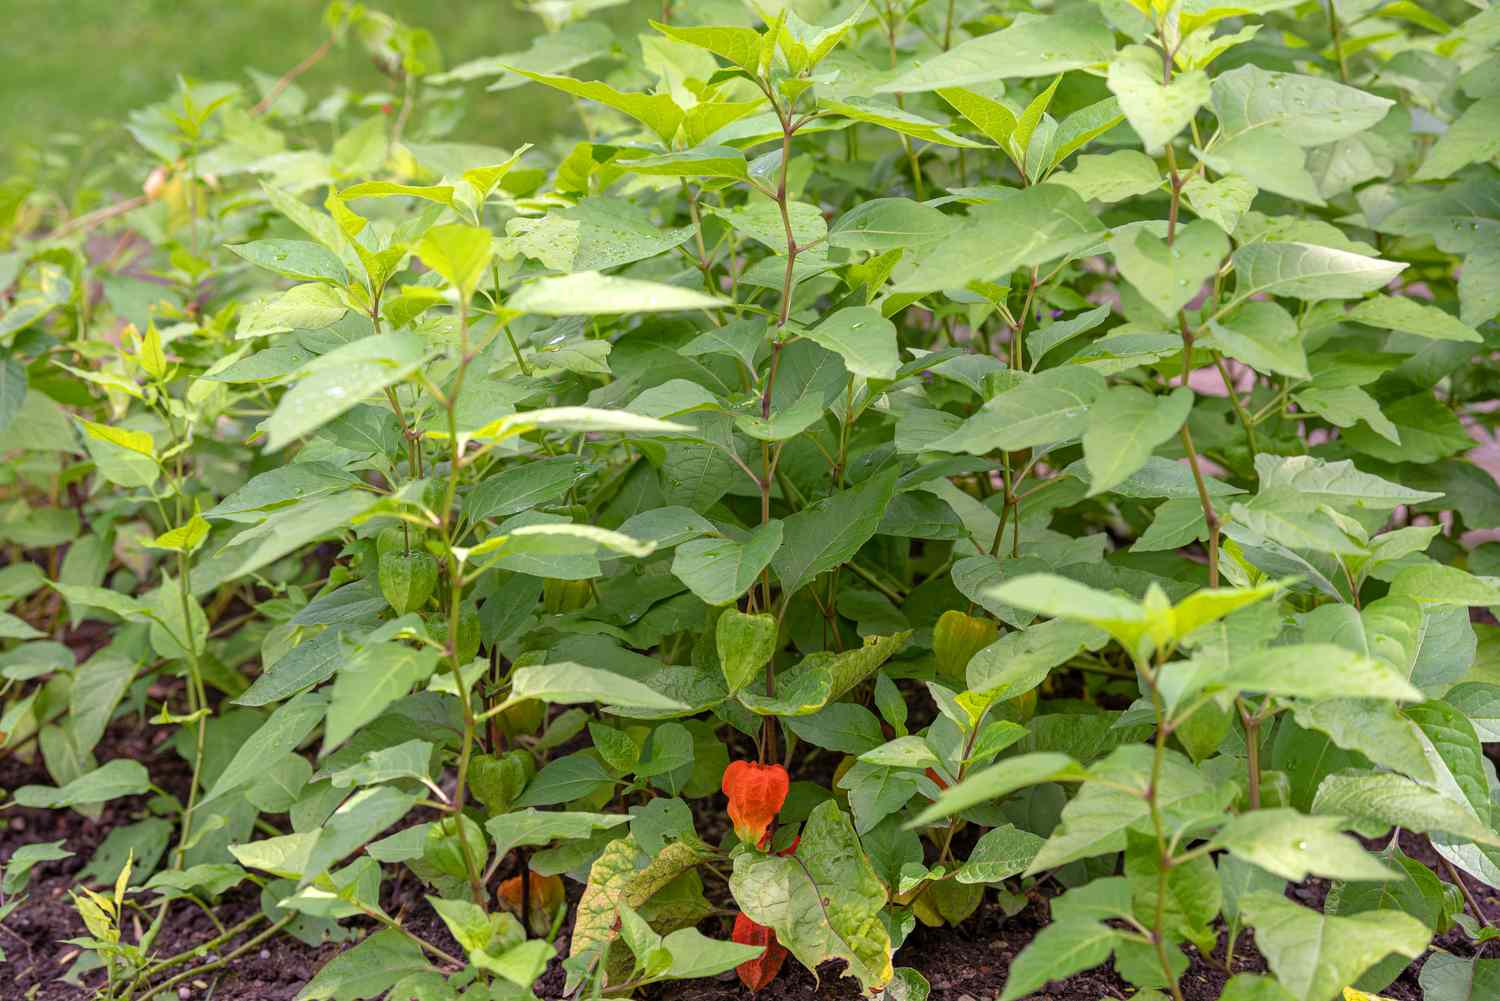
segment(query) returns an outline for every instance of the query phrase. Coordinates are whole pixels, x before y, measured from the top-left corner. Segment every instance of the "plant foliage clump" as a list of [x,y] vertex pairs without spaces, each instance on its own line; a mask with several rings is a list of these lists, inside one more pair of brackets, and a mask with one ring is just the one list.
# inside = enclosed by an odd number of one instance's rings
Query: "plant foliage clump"
[[[1109,962],[1121,986],[1181,1001],[1188,972],[1230,1001],[1328,1001],[1419,979],[1428,1001],[1496,996],[1500,960],[1479,958],[1500,886],[1500,787],[1487,748],[1500,734],[1500,502],[1493,438],[1500,371],[1500,7],[1354,0],[910,0],[670,3],[638,32],[612,34],[597,13],[612,0],[537,3],[547,30],[526,48],[450,67],[431,33],[355,4],[330,5],[327,38],[297,70],[245,84],[189,81],[127,123],[142,194],[101,208],[43,159],[8,182],[0,199],[0,597],[0,742],[10,810],[110,818],[110,834],[73,885],[81,951],[68,976],[113,999],[156,997],[278,937],[345,942],[299,999],[596,997],[733,972],[754,993],[799,965],[885,999],[927,997],[918,941],[1029,909],[1039,925],[988,991],[1010,1001]],[[524,105],[545,87],[571,98],[579,128],[514,150],[461,141],[467,103]],[[336,45],[363,46],[389,91],[309,96],[296,77]],[[29,840],[5,862],[0,921],[22,908],[32,871],[71,854],[65,841]],[[250,917],[181,952],[162,947],[183,915],[251,900]],[[119,748],[145,730],[151,755]]]

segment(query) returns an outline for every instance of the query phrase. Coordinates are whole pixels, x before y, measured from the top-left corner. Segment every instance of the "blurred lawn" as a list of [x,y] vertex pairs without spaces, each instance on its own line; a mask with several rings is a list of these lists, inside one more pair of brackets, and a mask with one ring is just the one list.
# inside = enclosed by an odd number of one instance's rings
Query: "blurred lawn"
[[[320,22],[325,0],[0,0],[0,151],[0,161],[20,146],[50,143],[66,132],[96,135],[106,124],[121,122],[128,111],[170,95],[178,73],[203,80],[228,79],[246,83],[245,66],[277,77],[313,51],[324,37]],[[369,6],[433,31],[449,66],[471,59],[524,48],[543,25],[514,0],[369,0]],[[569,104],[564,96],[534,86],[493,95],[470,83],[471,106],[460,135],[503,146],[541,139],[556,127],[568,127]],[[383,81],[354,41],[338,49],[300,81],[315,99],[341,81],[357,88],[380,87]],[[649,6],[638,2],[605,12],[611,24],[644,26]]]

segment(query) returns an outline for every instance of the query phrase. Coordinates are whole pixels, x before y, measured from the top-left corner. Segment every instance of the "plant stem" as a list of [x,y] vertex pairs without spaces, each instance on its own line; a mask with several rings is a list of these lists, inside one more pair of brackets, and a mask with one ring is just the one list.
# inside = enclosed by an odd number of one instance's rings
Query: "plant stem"
[[1344,83],[1349,83],[1349,76],[1346,58],[1342,43],[1342,31],[1335,6],[1335,0],[1327,0],[1326,9],[1333,50],[1337,61],[1340,79]]
[[[1180,436],[1186,452],[1204,515],[1208,533],[1208,566],[1210,587],[1217,588],[1219,583],[1218,555],[1220,522],[1207,489],[1197,452],[1192,439],[1189,417],[1180,427]],[[1176,223],[1183,184],[1178,173],[1172,148],[1169,143],[1166,150],[1171,173],[1171,199],[1167,243],[1170,248],[1175,238]],[[1181,386],[1188,387],[1192,364],[1193,335],[1188,329],[1184,313],[1179,309],[1178,317],[1183,346]],[[1171,59],[1164,52],[1164,74],[1170,82]]]
[[1173,862],[1159,803],[1161,779],[1165,758],[1168,729],[1165,709],[1157,682],[1155,671],[1143,664],[1138,664],[1139,673],[1149,688],[1156,720],[1156,728],[1150,784],[1146,794],[1156,839],[1158,855],[1157,897],[1152,933],[1152,939],[1159,963],[1169,984],[1174,1001],[1184,1001],[1176,975],[1171,966],[1165,935],[1166,916],[1165,909],[1168,890],[1168,878]]
[[225,930],[215,938],[156,962],[139,973],[127,988],[126,995],[127,999],[143,981],[190,960],[196,956],[206,955],[209,951],[241,934],[262,921],[266,920],[264,913],[258,913]]
[[1237,697],[1236,703],[1246,733],[1248,764],[1248,799],[1251,810],[1259,810],[1261,805],[1260,787],[1261,783],[1261,773],[1259,740],[1260,716],[1250,712],[1243,698]]
[[[178,552],[178,586],[184,634],[182,638],[189,668],[189,713],[199,713],[208,708],[206,691],[193,635],[190,588],[190,556],[185,552]],[[193,766],[187,802],[182,815],[182,829],[176,853],[176,868],[183,869],[186,851],[192,831],[193,817],[200,782],[206,736],[207,716],[206,711],[197,718]]]
[[468,303],[460,291],[459,310],[460,357],[451,390],[446,397],[446,412],[450,450],[449,476],[439,521],[449,558],[449,583],[447,659],[459,699],[464,721],[464,732],[451,807],[456,833],[475,904],[485,908],[487,896],[477,861],[468,843],[463,813],[466,797],[466,780],[477,732],[477,726],[468,687],[465,683],[458,652],[463,582],[462,565],[453,553],[452,514],[463,466],[463,455],[457,428],[456,408],[468,365],[472,359],[468,335]]
[[357,901],[350,901],[353,905],[368,917],[385,927],[397,932],[410,940],[423,951],[443,962],[460,969],[466,964],[438,947],[429,943],[408,929],[399,922],[380,911],[364,905]]
[[1451,880],[1459,889],[1469,908],[1473,913],[1476,919],[1482,927],[1491,927],[1491,923],[1487,918],[1478,902],[1474,897],[1459,871],[1447,858],[1439,854],[1439,858],[1445,871]]
[[1219,372],[1232,406],[1246,434],[1247,442],[1252,458],[1258,453],[1258,444],[1253,421],[1244,406],[1229,373],[1228,368],[1221,355],[1214,351],[1212,356],[1216,367]]
[[1180,430],[1180,436],[1186,452],[1200,502],[1203,510],[1208,533],[1208,562],[1209,582],[1210,588],[1218,588],[1220,579],[1218,562],[1219,540],[1221,524],[1207,489],[1189,427],[1185,421]]
[[280,77],[250,111],[251,116],[257,116],[269,110],[285,89],[299,77],[317,65],[332,50],[333,40],[331,35],[326,39],[305,59]]
[[189,969],[180,973],[150,990],[152,994],[160,994],[191,978],[197,977],[221,968],[275,935],[297,918],[294,913],[282,919],[233,950],[210,962]]

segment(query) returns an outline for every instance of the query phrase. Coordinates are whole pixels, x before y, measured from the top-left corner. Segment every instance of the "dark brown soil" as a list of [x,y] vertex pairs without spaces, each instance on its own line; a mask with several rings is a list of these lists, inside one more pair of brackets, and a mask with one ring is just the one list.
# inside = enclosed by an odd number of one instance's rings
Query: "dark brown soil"
[[[68,896],[78,872],[111,829],[139,818],[145,810],[142,798],[113,801],[96,821],[73,812],[12,809],[0,814],[0,862],[24,844],[62,839],[75,856],[37,867],[27,901],[0,926],[0,946],[7,955],[0,968],[1,995],[38,1001],[80,1001],[92,997],[101,975],[85,974],[83,988],[60,981],[80,952],[63,940],[85,933]],[[989,1001],[1002,987],[1009,965],[1047,920],[1047,902],[1039,898],[1011,918],[990,898],[980,910],[960,928],[917,928],[896,956],[896,965],[915,967],[931,981],[933,1001]],[[179,997],[220,1001],[290,1001],[320,967],[347,945],[308,946],[283,934],[265,942],[212,973],[180,985]],[[176,755],[159,746],[164,731],[117,725],[107,736],[101,758],[130,757],[146,763],[158,785],[170,790],[186,785],[186,768]],[[420,937],[453,955],[461,951],[423,899],[420,887],[407,875],[386,880],[385,908]],[[777,1001],[853,1001],[861,997],[857,982],[841,976],[837,963],[823,967],[820,981],[792,959],[773,986]],[[1107,965],[1057,983],[1035,997],[1049,1001],[1093,1001],[1130,998],[1134,991]],[[216,931],[206,916],[188,903],[177,902],[157,943],[158,955],[174,954],[215,937]],[[750,997],[732,972],[715,979],[645,989],[642,997],[675,1001],[747,1001]],[[1211,964],[1195,953],[1182,985],[1186,1001],[1215,1001],[1227,976],[1218,965],[1224,949],[1222,937]],[[258,894],[247,884],[222,900],[216,913],[226,927],[258,913]],[[48,779],[38,765],[0,760],[0,779],[7,789]],[[1418,960],[1382,994],[1396,1001],[1421,1001]],[[535,989],[540,998],[561,998],[564,971],[555,959]],[[1328,888],[1323,881],[1312,880],[1291,889],[1289,895],[1308,906],[1320,906]],[[1470,879],[1469,887],[1492,923],[1500,923],[1500,897]],[[1248,935],[1236,947],[1236,971],[1265,969]],[[1434,867],[1438,860],[1422,836],[1403,836],[1404,851]],[[1473,955],[1473,945],[1456,930],[1441,937],[1434,945],[1461,956]],[[727,937],[728,928],[713,918],[702,927],[707,934]],[[567,953],[568,928],[557,943],[562,954]],[[227,951],[244,941],[244,937],[220,948]],[[580,888],[573,885],[569,897],[575,902]]]

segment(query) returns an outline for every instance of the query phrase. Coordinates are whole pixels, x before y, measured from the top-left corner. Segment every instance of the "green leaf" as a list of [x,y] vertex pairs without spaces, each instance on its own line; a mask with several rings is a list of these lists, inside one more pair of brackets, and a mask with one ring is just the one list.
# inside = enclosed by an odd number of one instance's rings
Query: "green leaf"
[[1068,755],[1052,752],[1036,752],[1010,758],[970,775],[942,792],[938,799],[905,825],[909,828],[922,827],[984,803],[999,799],[1019,789],[1046,782],[1081,782],[1089,776],[1088,772]]
[[391,641],[363,646],[341,665],[331,691],[324,734],[323,748],[324,754],[343,743],[361,727],[373,720],[393,702],[407,694],[413,686],[429,677],[437,665],[438,652],[432,648],[415,649]]
[[1257,974],[1237,974],[1226,983],[1219,1001],[1296,1001],[1272,976]]
[[763,40],[761,33],[752,28],[731,26],[680,26],[650,21],[651,27],[669,37],[706,50],[725,59],[732,64],[753,73],[757,72]]
[[1009,632],[975,654],[967,664],[966,675],[969,690],[999,699],[1015,698],[1039,686],[1051,670],[1086,650],[1096,650],[1107,642],[1106,633],[1086,624],[1055,619]]
[[295,281],[322,281],[338,286],[346,285],[349,280],[348,272],[338,257],[321,244],[308,241],[277,239],[266,239],[243,244],[228,244],[226,248],[250,263]]
[[[1313,699],[1348,698],[1377,698],[1420,702],[1421,692],[1384,661],[1357,654],[1344,647],[1318,643],[1305,643],[1264,648],[1229,658],[1227,665],[1216,660],[1194,660],[1179,662],[1170,669],[1173,685],[1190,692],[1207,687],[1233,692],[1254,692]],[[1317,671],[1308,671],[1308,664],[1318,664]]]
[[1437,180],[1452,176],[1455,172],[1471,163],[1492,160],[1500,151],[1500,95],[1487,95],[1469,106],[1433,144],[1413,178],[1419,181]]
[[[590,869],[587,886],[578,903],[571,941],[570,957],[576,960],[587,957],[590,968],[598,964],[617,935],[619,903],[638,911],[660,890],[705,859],[706,851],[686,841],[670,842],[645,866],[639,860],[640,850],[631,836],[610,841]],[[565,992],[571,993],[577,986],[580,973],[570,966]]]
[[631,820],[628,815],[575,812],[540,811],[533,808],[510,811],[488,820],[484,827],[494,841],[496,857],[504,857],[515,847],[544,845],[561,840],[579,840],[591,837],[595,831],[612,829]]
[[1500,959],[1466,958],[1435,951],[1424,961],[1419,979],[1424,1001],[1482,1001],[1486,998],[1500,995]]
[[428,357],[428,350],[421,337],[406,333],[387,333],[354,341],[321,356],[302,370],[302,378],[282,398],[275,411],[265,423],[268,451],[279,450],[295,439],[310,433],[374,395],[399,382],[417,370]]
[[1349,428],[1362,420],[1373,431],[1393,444],[1400,445],[1400,430],[1384,415],[1375,399],[1358,387],[1325,388],[1314,385],[1293,393],[1293,398],[1299,407],[1317,415],[1338,427]]
[[852,375],[873,379],[893,380],[901,367],[895,326],[874,307],[856,306],[839,310],[801,334],[816,343],[839,354]]
[[1320,784],[1313,805],[1313,812],[1369,820],[1418,832],[1441,832],[1492,846],[1500,846],[1500,837],[1476,817],[1470,805],[1402,776],[1387,772],[1376,773],[1347,771],[1327,776]]
[[1258,242],[1240,246],[1232,256],[1237,281],[1234,299],[1240,301],[1261,294],[1312,300],[1357,298],[1383,287],[1405,268],[1406,264],[1384,261],[1343,250],[1298,242]]
[[1202,290],[1203,284],[1216,274],[1222,260],[1229,252],[1229,241],[1222,231],[1211,223],[1200,220],[1182,226],[1171,246],[1144,229],[1125,230],[1109,243],[1122,273],[1136,290],[1164,317],[1170,319]]
[[846,754],[859,755],[878,746],[885,741],[879,721],[872,712],[862,706],[843,702],[836,702],[827,705],[811,715],[785,718],[784,723],[798,738],[816,746]]
[[70,689],[68,708],[72,741],[80,751],[91,752],[103,736],[121,700],[136,676],[137,665],[134,659],[120,656],[107,647],[80,665],[75,682]]
[[964,286],[972,280],[992,281],[1022,267],[1037,266],[1054,259],[1072,255],[1096,244],[1105,232],[1102,223],[1075,191],[1058,184],[1040,184],[1019,190],[1007,189],[994,201],[973,208],[951,237],[932,247],[913,271],[896,281],[896,292],[921,293]]
[[1244,65],[1216,77],[1212,87],[1215,112],[1226,137],[1231,138],[1250,133],[1269,135],[1300,147],[1324,145],[1365,131],[1382,120],[1395,102],[1322,77],[1267,71],[1253,65]]
[[326,963],[297,995],[294,1001],[361,1001],[379,996],[407,976],[431,969],[417,945],[408,937],[393,930],[382,930],[349,949],[339,953]]
[[136,761],[128,759],[115,759],[60,787],[29,785],[14,790],[13,798],[16,804],[26,807],[52,809],[102,803],[120,797],[142,794],[150,790],[150,779],[145,767]]
[[1400,331],[1439,341],[1482,342],[1483,338],[1471,327],[1438,307],[1421,303],[1411,298],[1391,295],[1381,295],[1359,303],[1347,313],[1349,319],[1369,326]]
[[1434,563],[1425,563],[1402,570],[1391,582],[1389,595],[1407,597],[1422,605],[1456,606],[1465,607],[1500,605],[1500,583],[1491,578],[1476,577],[1455,567]]
[[873,536],[894,493],[898,470],[893,466],[874,475],[859,486],[833,494],[785,519],[782,544],[772,559],[772,565],[785,593],[795,594],[821,574],[846,562]]
[[1043,839],[1032,833],[1007,824],[987,831],[979,838],[967,859],[954,875],[957,882],[967,884],[983,883],[995,884],[1019,874],[1026,869],[1043,843]]
[[1190,389],[1180,388],[1162,398],[1130,386],[1118,386],[1109,390],[1095,401],[1088,413],[1088,425],[1083,437],[1083,448],[1091,479],[1089,496],[1107,492],[1142,467],[1155,449],[1175,435],[1191,411],[1194,395]]
[[1208,103],[1210,96],[1209,78],[1201,69],[1176,74],[1170,83],[1163,84],[1162,56],[1155,50],[1143,45],[1129,45],[1116,53],[1109,67],[1107,82],[1127,120],[1141,138],[1148,154],[1156,155],[1187,126],[1199,109]]
[[619,111],[640,122],[670,146],[684,118],[684,112],[668,94],[649,94],[620,91],[604,83],[596,81],[581,81],[564,76],[543,74],[512,65],[503,68],[519,75],[576,97],[598,102]]
[[103,476],[115,485],[128,488],[153,486],[161,473],[155,448],[150,434],[93,422],[80,417],[75,417],[78,427],[82,429],[84,445]]
[[1051,981],[1064,979],[1075,973],[1098,966],[1107,961],[1122,937],[1116,930],[1099,922],[1074,920],[1066,921],[1058,920],[1044,927],[1021,952],[1010,967],[1000,1001],[1011,1001],[1028,996]]
[[587,271],[556,277],[543,278],[530,283],[514,294],[505,306],[519,313],[553,316],[591,316],[611,314],[716,309],[731,305],[726,300],[687,288],[655,282],[611,276]]
[[939,123],[907,111],[894,104],[889,104],[866,98],[852,98],[848,100],[825,100],[820,103],[822,109],[857,121],[871,124],[927,142],[945,146],[976,149],[984,148],[984,144],[967,139],[952,132]]
[[643,709],[686,712],[693,708],[661,694],[637,680],[605,670],[570,662],[520,667],[513,676],[510,693],[504,705],[512,705],[531,699],[560,704],[596,703],[624,709]]
[[904,198],[882,198],[858,203],[840,216],[829,229],[827,239],[830,246],[857,251],[877,253],[893,249],[930,245],[947,237],[955,228],[956,220],[932,207]]
[[466,299],[471,296],[484,276],[492,254],[492,237],[488,229],[460,224],[449,224],[430,228],[415,247],[415,252],[425,265],[438,273]]
[[[1113,203],[1153,192],[1160,188],[1163,180],[1159,169],[1152,159],[1139,151],[1126,149],[1103,155],[1080,155],[1072,171],[1054,174],[1048,178],[1049,183],[1064,185],[1072,189],[1085,199]],[[1028,349],[1035,353],[1031,348],[1028,337]]]
[[63,839],[50,842],[34,842],[17,847],[4,867],[4,877],[0,887],[7,896],[19,894],[26,888],[31,872],[37,864],[72,857],[74,853],[63,848]]
[[521,795],[510,804],[513,808],[556,805],[593,797],[601,791],[613,788],[615,779],[596,758],[580,752],[553,760],[532,778]]
[[777,940],[812,971],[828,959],[842,959],[848,964],[846,975],[856,977],[867,992],[880,988],[893,978],[892,944],[879,915],[886,902],[886,892],[859,843],[848,817],[830,800],[815,806],[803,828],[797,852],[789,857],[748,852],[736,855],[730,888],[742,911],[753,920],[775,931]]
[[415,739],[369,752],[356,764],[338,770],[329,777],[333,788],[345,788],[374,785],[406,779],[425,783],[430,781],[431,767],[434,745],[427,741]]
[[1344,822],[1338,817],[1306,816],[1292,809],[1273,808],[1253,811],[1232,818],[1213,839],[1215,845],[1225,848],[1240,858],[1287,880],[1299,883],[1310,875],[1343,880],[1379,880],[1391,877],[1391,871],[1350,836],[1340,832]]
[[[1126,744],[1089,766],[1089,775],[1078,794],[1063,809],[1059,825],[1028,868],[1028,875],[1075,861],[1125,849],[1127,829],[1149,830],[1150,809],[1144,799],[1145,788],[1152,783],[1152,749],[1142,744]],[[1178,753],[1167,752],[1156,788],[1158,808],[1168,813],[1178,806],[1197,816],[1206,810],[1222,811],[1223,798],[1209,783],[1207,777]]]
[[1384,405],[1382,411],[1401,441],[1399,445],[1393,444],[1388,435],[1379,433],[1367,427],[1351,427],[1342,437],[1357,451],[1388,462],[1407,462],[1430,463],[1465,451],[1473,447],[1473,441],[1461,420],[1430,393],[1424,391]]
[[262,776],[267,762],[274,762],[295,750],[322,720],[327,706],[327,699],[322,694],[309,692],[292,699],[274,711],[257,730],[240,744],[232,758],[200,801],[200,806],[245,786]]
[[663,938],[663,945],[671,955],[672,961],[664,976],[679,980],[714,977],[759,956],[765,949],[761,946],[750,946],[708,938],[694,928],[683,928],[670,933]]
[[830,665],[825,661],[817,661],[777,677],[774,695],[767,691],[766,685],[742,689],[737,695],[739,702],[755,714],[765,716],[790,717],[806,716],[817,712],[834,697],[834,682]]
[[14,359],[6,356],[0,363],[0,434],[9,430],[19,414],[28,391],[28,377],[25,368]]
[[348,491],[327,496],[318,496],[277,510],[257,526],[231,538],[193,574],[192,585],[196,594],[203,594],[222,583],[244,577],[319,538],[344,532],[355,518],[376,503],[374,495],[361,491]]
[[1031,376],[991,399],[956,430],[929,445],[935,450],[983,455],[996,450],[1011,451],[1070,440],[1084,434],[1088,425],[1090,409],[1106,390],[1105,379],[1093,370],[1075,366],[1063,366]]
[[876,87],[877,93],[905,93],[982,84],[1001,79],[1046,76],[1109,62],[1114,50],[1113,32],[1101,21],[1088,14],[1074,12],[1067,15],[1028,17],[1002,30],[965,41]]
[[409,197],[433,202],[442,206],[452,207],[454,190],[450,185],[411,185],[378,180],[358,183],[339,192],[340,199],[345,201],[358,198]]
[[[1474,325],[1482,324],[1500,314],[1500,247],[1487,246],[1478,248],[1466,256],[1462,270],[1459,275],[1457,288],[1460,304],[1460,317],[1465,324]],[[0,430],[4,422],[0,421]]]
[[541,262],[550,269],[567,272],[601,271],[659,255],[687,242],[695,232],[693,226],[662,228],[642,209],[628,202],[606,197],[591,197],[571,206],[534,219],[514,218],[506,225],[509,247]]
[[1356,980],[1360,974],[1392,952],[1414,959],[1426,949],[1432,933],[1416,919],[1396,911],[1376,911],[1345,917],[1324,915],[1274,894],[1259,892],[1247,896],[1240,904],[1241,912],[1254,931],[1256,943],[1282,987],[1300,1001],[1325,1001]]
[[701,145],[689,149],[623,161],[621,166],[634,173],[650,176],[677,177],[748,179],[748,167],[744,154],[731,146]]
[[693,428],[632,413],[625,410],[611,410],[580,406],[563,406],[520,412],[498,418],[467,434],[468,438],[501,440],[541,429],[563,431],[571,434],[614,432],[629,434],[674,433],[683,434],[692,432]]
[[1325,504],[1338,510],[1389,510],[1402,505],[1414,505],[1438,499],[1443,494],[1408,488],[1361,471],[1351,461],[1327,462],[1311,456],[1273,456],[1262,453],[1256,457],[1255,464],[1262,494],[1277,493],[1284,499],[1296,498],[1297,503],[1310,509]]
[[967,89],[959,87],[948,87],[937,90],[938,95],[972,125],[1015,159],[1011,138],[1018,123],[1017,115],[1008,107],[999,101]]
[[716,627],[716,645],[720,663],[730,694],[734,694],[754,679],[771,659],[777,649],[778,624],[773,616],[766,614],[747,614],[730,607],[719,618]]
[[672,572],[700,598],[711,605],[727,605],[743,595],[769,565],[783,543],[784,523],[774,519],[748,533],[744,542],[729,538],[696,539],[677,546],[672,563]]

